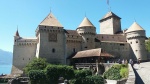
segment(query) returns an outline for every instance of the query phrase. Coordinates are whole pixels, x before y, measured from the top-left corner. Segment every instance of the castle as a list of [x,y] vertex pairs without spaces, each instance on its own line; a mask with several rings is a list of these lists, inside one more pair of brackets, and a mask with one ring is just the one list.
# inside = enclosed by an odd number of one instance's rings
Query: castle
[[76,30],[66,30],[62,25],[55,17],[51,12],[48,15],[38,26],[36,30],[36,38],[24,38],[20,36],[18,30],[16,32],[14,39],[13,59],[12,74],[18,74],[23,73],[23,69],[26,65],[28,63],[35,57],[40,58],[38,57],[45,58],[46,58],[48,62],[53,63],[55,63],[68,64],[68,60],[67,58],[76,52],[90,50],[94,49],[101,48],[110,53],[120,58],[121,59],[131,59],[135,60],[139,58],[141,58],[141,60],[147,60],[147,52],[145,48],[145,38],[146,38],[145,34],[145,30],[136,22],[135,22],[126,30],[122,30],[121,27],[121,18],[112,12],[110,11],[103,17],[99,20],[100,24],[100,34],[96,34],[96,28],[90,21],[87,17],[84,17],[83,21],[81,23],[77,28]]

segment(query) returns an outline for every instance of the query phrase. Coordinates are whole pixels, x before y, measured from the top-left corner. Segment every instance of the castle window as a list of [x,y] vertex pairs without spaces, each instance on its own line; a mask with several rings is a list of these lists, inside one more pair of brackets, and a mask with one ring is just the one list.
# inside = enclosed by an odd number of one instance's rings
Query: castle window
[[89,38],[86,39],[89,40]]
[[30,61],[30,58],[29,59]]
[[138,51],[137,49],[136,52]]
[[135,42],[138,43],[138,41]]
[[103,35],[102,38],[103,40]]
[[52,52],[55,53],[55,49],[53,47]]
[[75,48],[73,48],[73,52],[76,52]]
[[120,46],[125,46],[125,44],[120,44]]
[[16,43],[16,40],[15,41]]
[[46,26],[45,27],[46,29]]
[[129,43],[132,44],[132,42]]
[[87,48],[86,46],[85,48]]
[[24,58],[23,59],[24,61]]

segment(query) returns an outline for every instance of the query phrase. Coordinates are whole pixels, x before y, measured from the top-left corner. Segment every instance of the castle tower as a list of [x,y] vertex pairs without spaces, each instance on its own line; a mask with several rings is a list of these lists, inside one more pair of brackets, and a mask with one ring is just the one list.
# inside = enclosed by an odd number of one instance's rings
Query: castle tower
[[87,17],[85,17],[77,29],[76,29],[79,35],[81,35],[83,40],[82,43],[82,50],[92,49],[95,48],[95,38],[96,30],[95,26],[91,23]]
[[65,33],[63,27],[51,12],[45,19],[41,22],[36,30],[36,36],[38,41],[37,42],[37,46],[36,55],[37,57],[46,58],[49,63],[58,63],[65,64],[66,54],[65,52],[66,48],[66,38]]
[[29,39],[21,37],[20,36],[18,30],[17,30],[14,37],[13,53],[13,62],[12,66],[13,65],[12,67],[11,74],[18,75],[23,74],[23,69],[27,64],[28,63],[35,57],[36,45],[37,39],[35,38],[27,38]]
[[112,12],[108,12],[100,21],[99,19],[100,25],[100,34],[115,34],[121,31],[121,21],[120,20],[121,18],[116,15]]
[[127,41],[130,45],[132,50],[132,55],[130,55],[134,57],[131,57],[135,60],[138,60],[136,59],[141,58],[141,60],[147,60],[147,53],[145,47],[145,40],[146,36],[145,35],[145,31],[140,25],[135,22],[134,22],[126,32],[125,32],[127,36],[125,37],[127,37]]

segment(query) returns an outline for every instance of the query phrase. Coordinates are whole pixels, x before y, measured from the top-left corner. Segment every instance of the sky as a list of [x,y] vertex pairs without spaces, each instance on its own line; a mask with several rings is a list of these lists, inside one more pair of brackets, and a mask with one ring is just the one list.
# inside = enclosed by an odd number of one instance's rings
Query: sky
[[[59,21],[64,27],[66,29],[75,30],[79,25],[82,21],[85,16],[91,21],[96,28],[97,33],[100,33],[99,21],[103,16],[109,12],[109,7],[107,3],[107,0],[0,0],[0,49],[7,51],[13,52],[14,36],[18,26],[18,30],[21,37],[35,37],[35,31],[39,24],[50,12],[50,10],[53,14]],[[109,0],[109,4],[111,8],[111,11],[117,15],[122,18],[121,23],[122,29],[126,29],[130,27],[135,20],[139,25],[141,25],[146,31],[146,36],[149,37],[150,35],[150,7],[149,2],[150,4],[150,0]]]

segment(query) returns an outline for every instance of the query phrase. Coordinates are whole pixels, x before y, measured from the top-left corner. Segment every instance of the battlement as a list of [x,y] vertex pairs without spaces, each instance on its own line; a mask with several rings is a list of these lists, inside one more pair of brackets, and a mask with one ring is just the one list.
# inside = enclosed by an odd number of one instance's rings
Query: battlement
[[27,46],[36,45],[37,43],[37,39],[35,38],[27,38],[29,39],[23,38],[19,38],[21,39],[16,40],[14,45],[23,46]]
[[63,27],[59,27],[51,26],[39,26],[36,30],[36,37],[39,33],[40,32],[52,32],[59,33],[64,32],[64,31]]

